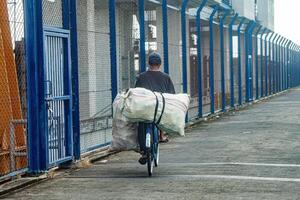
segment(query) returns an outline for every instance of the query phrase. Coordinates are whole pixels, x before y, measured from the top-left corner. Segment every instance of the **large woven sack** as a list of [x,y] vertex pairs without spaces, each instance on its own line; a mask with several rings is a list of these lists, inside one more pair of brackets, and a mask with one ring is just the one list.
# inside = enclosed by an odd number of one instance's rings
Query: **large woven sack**
[[133,88],[128,91],[122,98],[124,98],[123,103],[123,107],[121,105],[122,113],[129,121],[134,122],[151,122],[155,121],[160,129],[168,133],[175,133],[184,136],[185,120],[186,114],[189,106],[190,100],[189,96],[186,94],[163,94],[155,92],[142,88]]
[[127,118],[122,115],[121,111],[121,107],[123,104],[124,98],[121,97],[125,95],[123,94],[119,94],[115,99],[113,105],[113,112],[112,133],[112,142],[110,147],[110,151],[121,151],[138,150],[138,128],[137,123],[129,122]]

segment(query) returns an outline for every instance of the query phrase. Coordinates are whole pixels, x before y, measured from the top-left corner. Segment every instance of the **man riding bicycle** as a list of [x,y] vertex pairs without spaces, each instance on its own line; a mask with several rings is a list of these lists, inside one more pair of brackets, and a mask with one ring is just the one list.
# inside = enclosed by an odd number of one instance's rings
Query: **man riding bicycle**
[[[147,71],[142,73],[137,77],[137,81],[136,82],[135,87],[139,87],[144,88],[150,90],[154,92],[166,93],[175,94],[175,91],[173,83],[170,77],[170,76],[165,73],[161,72],[161,65],[162,63],[161,56],[157,53],[154,52],[149,55],[149,62],[148,60],[149,67]],[[141,152],[143,152],[145,148],[144,139],[144,135],[141,133],[143,133],[145,129],[145,124],[140,122],[139,127],[139,134],[138,136],[140,147]],[[162,142],[168,142],[168,139],[162,131],[160,131],[159,137],[159,141]],[[142,164],[146,164],[146,159],[144,155],[142,154],[143,156],[138,160]]]

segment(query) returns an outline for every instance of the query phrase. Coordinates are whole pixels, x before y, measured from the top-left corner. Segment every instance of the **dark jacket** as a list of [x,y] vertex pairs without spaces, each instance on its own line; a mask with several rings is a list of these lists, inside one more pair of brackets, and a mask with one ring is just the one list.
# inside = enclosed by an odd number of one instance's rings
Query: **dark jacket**
[[139,87],[147,89],[153,91],[157,92],[166,93],[175,94],[175,91],[173,83],[170,77],[166,74],[160,71],[148,71],[141,73],[137,78],[137,80],[135,86],[135,87]]

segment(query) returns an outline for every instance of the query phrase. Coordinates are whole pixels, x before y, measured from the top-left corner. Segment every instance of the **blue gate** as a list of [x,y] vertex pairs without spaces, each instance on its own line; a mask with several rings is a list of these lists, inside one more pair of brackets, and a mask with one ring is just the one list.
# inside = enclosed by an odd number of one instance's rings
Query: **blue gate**
[[47,142],[48,156],[47,161],[48,159],[49,168],[59,164],[73,159],[73,148],[72,143],[73,143],[72,120],[72,91],[71,72],[70,49],[70,34],[69,30],[57,28],[44,27],[44,57],[45,63],[44,65],[45,99],[47,105],[46,118]]

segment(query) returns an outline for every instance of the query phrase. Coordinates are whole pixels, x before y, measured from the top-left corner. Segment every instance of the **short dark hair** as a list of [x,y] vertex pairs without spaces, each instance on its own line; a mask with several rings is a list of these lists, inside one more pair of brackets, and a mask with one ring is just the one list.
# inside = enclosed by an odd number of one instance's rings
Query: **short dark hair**
[[150,66],[161,65],[162,63],[161,57],[158,53],[154,52],[150,54],[148,60],[149,58],[149,64]]

